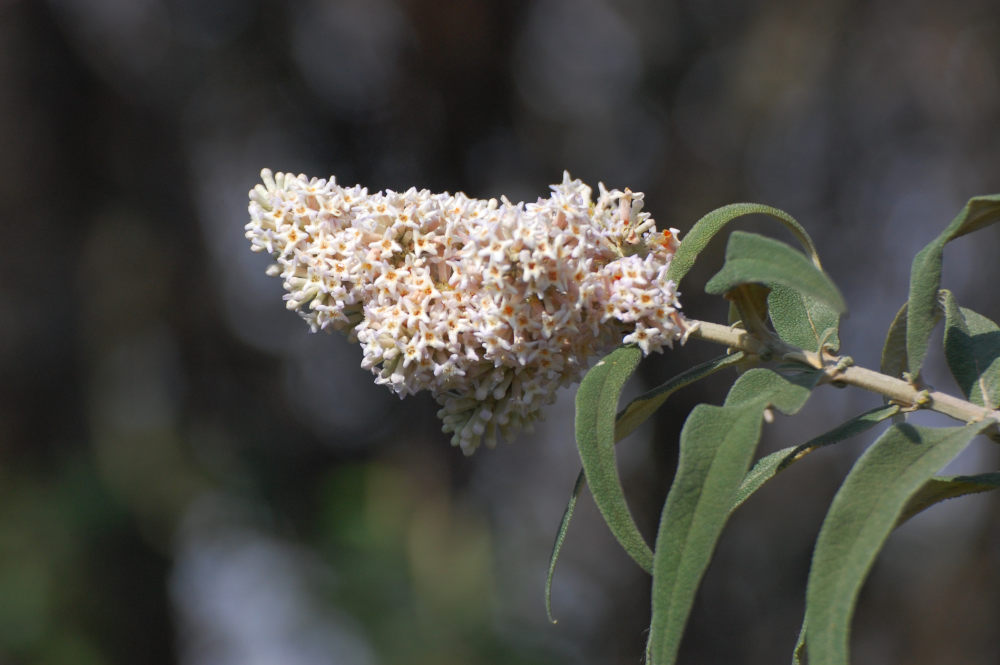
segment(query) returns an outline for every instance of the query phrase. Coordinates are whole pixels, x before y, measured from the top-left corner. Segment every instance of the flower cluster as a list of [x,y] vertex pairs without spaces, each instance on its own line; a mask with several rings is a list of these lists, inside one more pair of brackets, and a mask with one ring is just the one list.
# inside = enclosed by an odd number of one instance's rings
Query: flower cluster
[[490,446],[540,417],[541,407],[553,401],[557,388],[576,382],[594,356],[623,342],[637,344],[645,354],[670,346],[686,332],[674,283],[664,276],[677,245],[676,229],[657,231],[648,213],[641,212],[642,194],[601,188],[594,202],[591,188],[565,174],[561,184],[552,186],[551,197],[529,204],[473,199],[461,194],[433,194],[426,190],[369,194],[366,188],[337,186],[336,181],[263,171],[261,184],[251,190],[246,235],[253,251],[266,251],[278,261],[268,271],[283,278],[287,304],[309,322],[313,330],[330,329],[346,332],[363,347],[363,366],[401,397],[428,389],[442,407],[438,414],[453,442],[469,454],[483,442]]

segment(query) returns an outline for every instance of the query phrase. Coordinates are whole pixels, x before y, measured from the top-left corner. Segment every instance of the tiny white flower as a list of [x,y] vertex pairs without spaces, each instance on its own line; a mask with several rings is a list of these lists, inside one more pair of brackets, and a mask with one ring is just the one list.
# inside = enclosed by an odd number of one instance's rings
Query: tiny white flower
[[439,403],[443,428],[466,453],[512,436],[540,417],[542,407],[554,401],[556,389],[577,381],[593,357],[620,343],[636,343],[645,355],[684,340],[691,329],[680,315],[675,284],[664,277],[678,244],[676,228],[658,232],[650,215],[642,211],[643,194],[598,187],[598,201],[591,201],[592,189],[565,173],[548,198],[527,204],[415,190],[369,194],[364,187],[341,188],[334,178],[316,179],[263,170],[262,183],[251,190],[246,235],[253,251],[266,251],[278,262],[266,272],[283,278],[288,308],[296,310],[314,329],[342,330],[362,346],[362,366],[375,374],[375,381],[402,396],[428,389]]

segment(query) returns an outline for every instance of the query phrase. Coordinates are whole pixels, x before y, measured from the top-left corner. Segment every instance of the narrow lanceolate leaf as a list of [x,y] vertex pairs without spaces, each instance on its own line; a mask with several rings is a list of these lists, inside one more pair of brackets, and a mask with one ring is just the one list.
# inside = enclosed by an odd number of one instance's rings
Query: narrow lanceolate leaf
[[[616,417],[614,438],[616,443],[624,438],[644,422],[677,390],[721,370],[739,363],[745,357],[741,351],[713,359],[692,367],[657,387],[632,400]],[[578,476],[559,526],[551,554],[545,588],[545,598],[547,617],[555,623],[551,610],[551,590],[555,567],[573,515],[578,498],[586,482],[585,472],[581,470]]]
[[641,350],[634,346],[624,346],[610,353],[587,372],[577,392],[575,422],[576,440],[587,482],[598,507],[613,534],[628,554],[647,572],[652,572],[653,557],[652,552],[640,533],[626,502],[614,453],[616,412],[622,388],[635,369],[642,356]]
[[778,284],[772,288],[768,298],[768,307],[771,320],[775,330],[784,341],[794,346],[811,351],[819,351],[822,344],[835,353],[839,348],[840,344],[838,332],[840,315],[837,311],[815,298],[803,294],[792,288]]
[[1000,327],[989,319],[971,310],[959,306],[950,292],[944,292],[945,316],[944,350],[948,365],[964,395],[975,404],[996,410],[1000,404]]
[[895,316],[889,328],[881,356],[880,371],[884,374],[898,378],[902,377],[903,373],[909,370],[906,352],[907,310],[907,303],[904,303]]
[[798,411],[807,399],[820,374],[785,377],[766,369],[753,369],[741,376],[731,390],[724,406],[699,405],[691,412],[681,432],[678,470],[664,505],[656,542],[653,578],[652,616],[648,649],[653,664],[666,665],[674,661],[696,592],[731,508],[735,493],[747,471],[759,438],[763,411],[770,404],[787,414]]
[[1000,473],[986,473],[968,476],[935,477],[930,479],[910,498],[897,521],[897,526],[930,507],[945,500],[982,492],[1000,489]]
[[677,390],[728,367],[738,364],[745,357],[741,351],[733,354],[721,356],[697,365],[687,370],[634,399],[619,413],[616,420],[615,435],[616,442],[622,440],[649,418]]
[[778,220],[792,232],[809,254],[812,261],[817,267],[821,266],[816,248],[805,229],[792,217],[783,211],[769,206],[749,203],[740,203],[723,206],[709,213],[703,217],[688,231],[673,258],[666,277],[679,284],[693,266],[697,257],[704,249],[712,238],[730,222],[744,216],[754,214],[765,214]]
[[782,242],[756,234],[737,231],[731,234],[727,246],[725,263],[722,269],[711,278],[704,289],[710,294],[723,294],[741,284],[750,283],[763,284],[770,287],[784,286],[806,295],[827,306],[838,314],[846,311],[846,306],[839,291],[826,275],[803,255]]
[[819,448],[831,445],[865,432],[898,412],[900,408],[894,404],[870,410],[855,417],[827,432],[801,445],[788,447],[770,454],[757,461],[745,477],[737,492],[732,509],[734,510],[772,478],[792,464]]
[[579,496],[585,484],[585,475],[582,469],[578,475],[560,523],[550,556],[549,565],[547,573],[544,593],[545,599],[546,614],[551,623],[556,623],[551,608],[551,593],[555,567],[565,539],[576,505]]
[[761,488],[767,482],[801,457],[795,455],[800,446],[789,446],[769,454],[759,459],[747,473],[737,491],[733,501],[732,510],[736,509]]
[[931,476],[959,453],[987,423],[974,423],[963,427],[937,429],[903,424],[893,425],[859,458],[836,495],[818,536],[807,586],[806,639],[809,662],[827,665],[847,665],[850,623],[860,588],[877,555],[909,500]]
[[679,468],[664,507],[656,543],[656,555],[653,574],[653,614],[650,630],[649,647],[653,665],[667,665],[674,662],[695,595],[729,511],[734,490],[745,473],[760,435],[762,404],[750,403],[732,407],[722,407],[700,404],[691,412],[681,433]]
[[972,198],[942,233],[916,255],[912,264],[909,291],[906,340],[909,371],[914,378],[918,377],[927,351],[930,336],[936,322],[935,315],[937,294],[940,287],[943,248],[949,241],[1000,221],[1000,194]]

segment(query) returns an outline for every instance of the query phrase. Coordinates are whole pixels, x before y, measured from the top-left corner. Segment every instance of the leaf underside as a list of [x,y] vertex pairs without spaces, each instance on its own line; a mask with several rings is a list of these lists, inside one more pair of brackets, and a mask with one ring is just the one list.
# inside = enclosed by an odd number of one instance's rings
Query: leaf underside
[[741,351],[731,354],[721,356],[692,367],[662,384],[633,399],[617,416],[615,430],[615,441],[621,441],[649,418],[677,390],[728,367],[734,366],[740,363],[745,356]]
[[792,464],[818,449],[835,444],[864,432],[899,412],[899,406],[890,405],[873,409],[852,418],[831,430],[800,445],[788,447],[772,453],[758,460],[747,474],[738,490],[733,507],[733,511],[768,481]]
[[880,366],[880,371],[884,374],[897,378],[902,377],[903,373],[908,371],[908,364],[906,352],[906,343],[907,303],[904,303],[898,311],[890,325],[883,347]]
[[958,454],[985,426],[982,422],[965,426],[937,429],[904,424],[893,425],[859,458],[836,495],[818,536],[807,586],[806,641],[809,662],[836,665],[847,665],[850,622],[861,586],[878,553],[910,500],[932,475]]
[[556,623],[551,606],[551,596],[555,567],[567,534],[568,528],[574,512],[578,498],[585,484],[585,475],[582,469],[578,475],[560,523],[550,556],[546,579],[544,594],[547,619],[552,623]]
[[944,292],[945,326],[944,347],[947,363],[963,394],[974,404],[996,410],[1000,404],[1000,327],[989,319],[971,310],[959,306],[950,292]]
[[943,232],[916,255],[912,263],[909,288],[906,339],[908,370],[915,381],[919,376],[928,348],[930,336],[936,323],[937,296],[940,285],[944,246],[950,241],[967,234],[987,227],[1000,221],[1000,194],[971,198]]
[[968,495],[1000,489],[1000,473],[996,472],[965,476],[935,477],[930,479],[910,498],[897,521],[897,527],[921,512],[943,501]]

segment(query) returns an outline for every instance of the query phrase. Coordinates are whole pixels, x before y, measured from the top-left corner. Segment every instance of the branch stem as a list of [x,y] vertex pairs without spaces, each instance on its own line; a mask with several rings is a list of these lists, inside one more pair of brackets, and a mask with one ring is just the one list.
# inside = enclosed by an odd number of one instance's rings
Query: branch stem
[[711,322],[688,320],[690,338],[695,338],[722,345],[757,356],[766,361],[774,358],[795,362],[823,371],[829,383],[852,385],[881,395],[907,409],[926,409],[938,412],[967,423],[992,419],[1000,423],[1000,410],[992,410],[940,391],[920,390],[909,382],[862,367],[854,365],[848,357],[808,351],[789,345],[775,338],[764,340],[744,330]]

